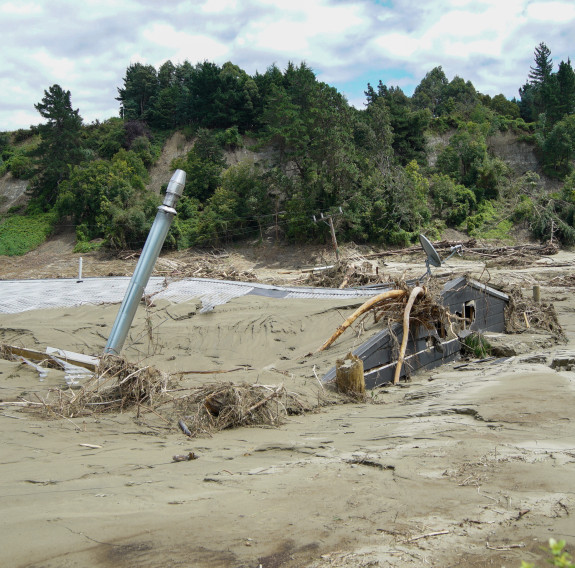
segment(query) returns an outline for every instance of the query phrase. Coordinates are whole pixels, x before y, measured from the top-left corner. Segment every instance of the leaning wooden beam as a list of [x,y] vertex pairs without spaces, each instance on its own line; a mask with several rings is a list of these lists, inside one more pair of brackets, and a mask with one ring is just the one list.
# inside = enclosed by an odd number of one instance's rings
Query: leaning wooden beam
[[3,344],[0,346],[4,352],[16,356],[21,356],[36,361],[42,361],[49,360],[61,368],[61,365],[54,359],[54,355],[74,365],[83,367],[94,372],[98,362],[97,358],[88,356],[82,354],[60,350],[48,347],[46,352],[39,351],[34,349]]
[[400,375],[405,355],[409,332],[409,322],[411,309],[416,298],[419,294],[424,292],[424,287],[414,287],[411,292],[404,312],[403,325],[403,335],[393,382],[396,384],[399,382]]
[[50,359],[50,356],[43,352],[36,350],[28,348],[14,346],[3,344],[2,347],[5,353],[10,355],[17,356],[25,357],[29,359],[38,360],[43,360]]
[[323,351],[333,344],[338,337],[349,327],[351,326],[356,319],[373,307],[385,300],[392,298],[398,298],[406,295],[406,291],[402,290],[389,290],[391,291],[384,292],[368,300],[341,324],[335,332],[317,351]]

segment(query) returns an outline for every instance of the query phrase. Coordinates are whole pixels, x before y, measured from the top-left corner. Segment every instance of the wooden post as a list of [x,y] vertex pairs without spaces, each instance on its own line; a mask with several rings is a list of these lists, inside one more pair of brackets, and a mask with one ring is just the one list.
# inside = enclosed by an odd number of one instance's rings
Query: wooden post
[[333,244],[335,251],[336,256],[336,260],[339,261],[339,253],[336,236],[332,216],[329,216],[329,225]]
[[339,392],[346,394],[359,395],[365,394],[365,386],[363,361],[358,357],[350,353],[345,358],[336,361],[336,384]]
[[538,285],[534,285],[533,288],[533,299],[536,303],[540,303],[541,298],[540,291],[540,286]]

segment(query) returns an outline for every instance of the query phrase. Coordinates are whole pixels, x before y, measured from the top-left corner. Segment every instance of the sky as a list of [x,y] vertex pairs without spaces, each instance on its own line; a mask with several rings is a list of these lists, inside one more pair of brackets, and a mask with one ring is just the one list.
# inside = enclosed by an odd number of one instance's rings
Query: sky
[[129,64],[138,62],[158,67],[168,59],[177,64],[187,60],[193,64],[207,60],[220,65],[230,60],[251,75],[264,72],[273,63],[283,70],[289,62],[304,62],[314,70],[318,79],[338,89],[356,108],[364,108],[367,83],[401,87],[409,97],[422,78],[436,66],[441,66],[450,81],[455,75],[471,81],[479,92],[493,96],[502,92],[507,98],[518,97],[518,88],[527,81],[535,47],[543,41],[551,51],[555,71],[560,61],[575,57],[575,1],[569,0],[155,0],[0,0],[0,131],[10,131],[36,124],[43,120],[33,105],[41,101],[45,90],[56,83],[71,93],[72,108],[79,110],[85,124],[119,115],[117,95]]

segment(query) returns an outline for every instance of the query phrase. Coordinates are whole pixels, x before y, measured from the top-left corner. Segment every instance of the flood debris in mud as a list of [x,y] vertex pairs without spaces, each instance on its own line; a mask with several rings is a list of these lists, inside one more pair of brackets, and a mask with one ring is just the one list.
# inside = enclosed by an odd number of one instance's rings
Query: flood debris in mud
[[512,334],[527,332],[540,331],[551,333],[554,339],[561,342],[565,341],[565,334],[563,329],[559,322],[555,308],[552,303],[537,302],[527,296],[524,295],[520,287],[516,286],[506,291],[509,297],[509,302],[505,312],[505,332]]
[[315,271],[308,275],[303,283],[309,286],[331,288],[341,288],[339,289],[370,285],[391,283],[391,279],[380,272],[379,267],[366,259],[342,259],[331,266],[319,271]]
[[165,400],[170,379],[169,375],[151,366],[142,367],[128,361],[122,357],[108,355],[102,358],[93,376],[79,389],[51,389],[43,401],[45,410],[52,413],[69,418],[101,412],[122,412],[136,407],[138,415],[142,407],[152,408]]
[[287,390],[283,385],[272,385],[225,382],[214,382],[198,388],[173,403],[175,411],[185,424],[190,437],[209,435],[217,431],[242,426],[280,426],[288,415],[301,414],[311,408],[300,400],[296,394]]

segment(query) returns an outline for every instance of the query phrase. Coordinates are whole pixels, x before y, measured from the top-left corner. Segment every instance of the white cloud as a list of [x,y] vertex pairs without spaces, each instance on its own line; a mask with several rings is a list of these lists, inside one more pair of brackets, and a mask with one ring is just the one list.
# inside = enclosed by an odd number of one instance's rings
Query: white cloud
[[207,0],[201,7],[202,12],[206,13],[217,14],[222,14],[229,13],[230,10],[235,10],[237,6],[237,0]]
[[[449,79],[456,75],[472,81],[479,91],[514,96],[527,77],[535,46],[544,41],[551,50],[556,69],[560,60],[575,59],[572,40],[575,21],[575,3],[571,0],[436,0],[414,4],[413,0],[393,0],[387,4],[369,0],[173,0],[163,3],[153,0],[0,0],[0,20],[3,30],[0,64],[0,128],[27,127],[35,113],[33,106],[51,84],[58,83],[71,91],[73,104],[88,121],[117,115],[117,92],[129,63],[137,61],[158,66],[169,58],[175,63],[209,60],[221,64],[229,60],[251,73],[262,72],[273,63],[284,69],[288,61],[306,61],[323,80],[337,87],[345,82],[346,88],[356,80],[356,91],[347,93],[350,102],[361,99],[368,81],[374,85],[382,77],[410,91],[435,65],[442,65]],[[18,84],[18,92],[9,86]]]
[[162,52],[172,54],[167,58],[175,62],[182,62],[187,59],[193,62],[205,60],[219,60],[228,54],[228,47],[222,43],[208,36],[200,34],[194,34],[177,31],[169,24],[153,24],[150,28],[143,30],[142,36],[153,46],[162,48]]
[[575,5],[572,3],[550,1],[552,2],[535,2],[528,5],[527,10],[528,17],[543,22],[563,22],[575,19]]
[[56,81],[70,80],[74,78],[75,70],[76,66],[74,61],[69,58],[54,57],[44,48],[42,48],[31,54],[31,58],[42,68],[48,70]]
[[388,34],[379,36],[375,41],[375,44],[390,57],[396,57],[399,61],[410,57],[420,48],[421,42],[415,38],[405,34],[392,32]]
[[18,15],[29,15],[38,14],[42,13],[42,6],[36,2],[4,2],[0,4],[0,13]]

